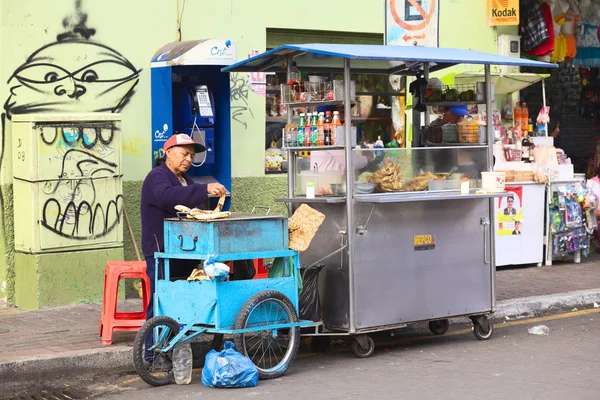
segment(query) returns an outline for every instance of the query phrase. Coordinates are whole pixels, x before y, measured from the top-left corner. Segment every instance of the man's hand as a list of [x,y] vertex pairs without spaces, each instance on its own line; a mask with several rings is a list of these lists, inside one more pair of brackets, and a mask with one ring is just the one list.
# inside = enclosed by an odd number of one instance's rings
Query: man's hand
[[207,186],[207,191],[209,195],[220,196],[218,197],[226,195],[226,191],[227,192],[225,187],[219,183],[209,183]]

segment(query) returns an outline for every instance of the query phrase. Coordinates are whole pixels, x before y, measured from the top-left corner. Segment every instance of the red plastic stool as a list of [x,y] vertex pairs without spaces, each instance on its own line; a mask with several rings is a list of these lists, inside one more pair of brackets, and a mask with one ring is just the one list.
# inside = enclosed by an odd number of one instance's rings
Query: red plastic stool
[[[106,266],[104,280],[104,292],[102,308],[102,314],[100,323],[99,334],[102,338],[102,343],[106,345],[112,344],[112,339],[113,331],[117,330],[122,331],[138,331],[144,323],[146,319],[146,311],[150,298],[150,281],[146,273],[146,263],[142,261],[131,262],[119,261],[109,261]],[[121,279],[141,279],[142,283],[142,294],[143,310],[139,312],[127,312],[117,313],[118,289],[118,284]]]
[[[269,271],[265,268],[264,267],[264,260],[262,259],[255,259],[253,260],[256,273],[253,279],[261,279],[268,278],[268,275]],[[231,269],[231,271],[233,271],[232,266],[232,262],[227,262],[224,264],[228,265]]]
[[265,268],[264,267],[264,260],[262,259],[255,259],[254,262],[256,273],[254,278],[252,279],[261,279],[268,278],[268,275],[269,271]]

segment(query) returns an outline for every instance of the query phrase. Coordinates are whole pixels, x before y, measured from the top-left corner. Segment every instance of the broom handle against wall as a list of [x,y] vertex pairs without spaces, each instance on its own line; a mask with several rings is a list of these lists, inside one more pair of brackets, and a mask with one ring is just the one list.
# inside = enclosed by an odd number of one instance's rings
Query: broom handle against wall
[[125,206],[123,203],[123,211],[128,228],[130,235],[138,261],[141,261],[141,258],[135,237],[129,220],[128,215],[125,208]]

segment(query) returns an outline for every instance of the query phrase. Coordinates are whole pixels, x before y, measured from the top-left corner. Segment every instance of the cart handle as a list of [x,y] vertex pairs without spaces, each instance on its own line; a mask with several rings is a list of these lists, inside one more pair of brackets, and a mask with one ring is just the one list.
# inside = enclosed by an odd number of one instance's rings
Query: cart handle
[[255,214],[255,211],[258,209],[266,210],[266,211],[265,215],[269,215],[271,211],[271,209],[270,207],[262,206],[253,206],[253,208],[251,212],[251,214]]
[[180,241],[180,246],[179,246],[182,251],[194,251],[196,250],[196,246],[198,239],[198,238],[196,235],[193,239],[193,247],[191,248],[184,248],[183,245],[183,236],[179,234],[178,238]]

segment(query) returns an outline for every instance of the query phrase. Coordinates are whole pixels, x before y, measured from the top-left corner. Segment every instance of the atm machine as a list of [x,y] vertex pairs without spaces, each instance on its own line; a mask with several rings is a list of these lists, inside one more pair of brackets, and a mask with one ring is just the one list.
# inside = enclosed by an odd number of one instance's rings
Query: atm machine
[[[196,156],[188,173],[196,182],[209,183],[217,181],[231,191],[231,155],[230,78],[228,73],[221,72],[221,68],[237,62],[236,47],[230,39],[208,39],[204,40],[175,42],[165,45],[153,56],[151,64],[152,148],[152,163],[164,154],[163,150],[164,142],[175,133],[185,133],[206,147],[207,151]],[[217,202],[213,198],[207,206],[212,208]],[[228,199],[223,209],[230,209],[230,199]]]

